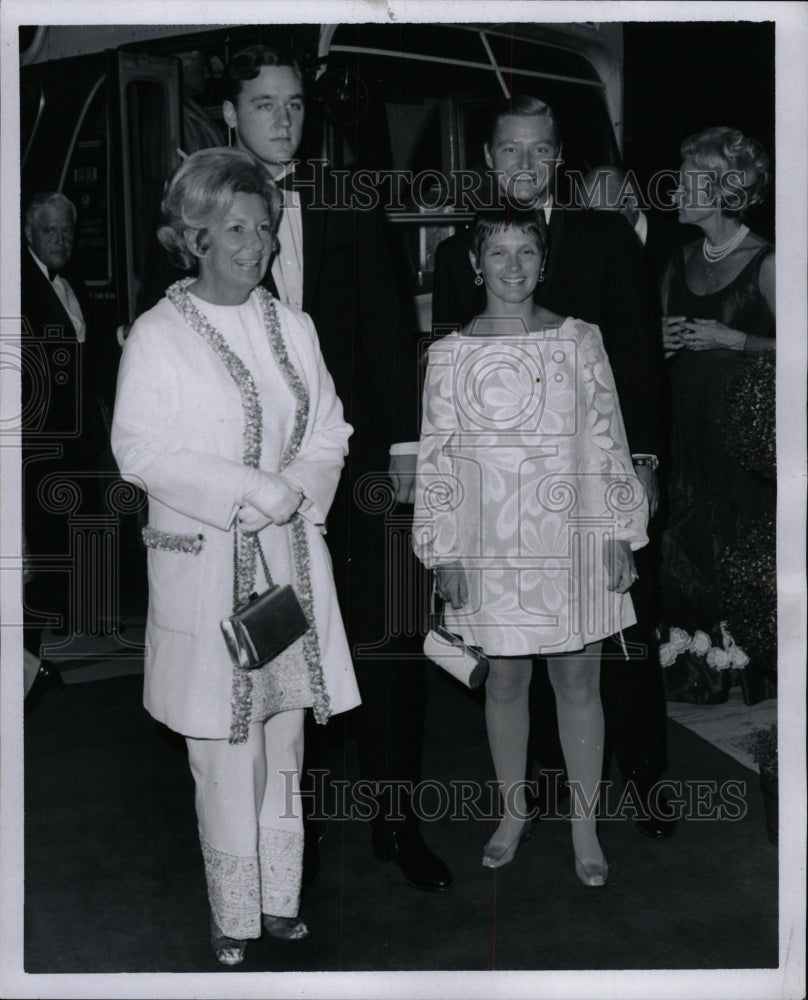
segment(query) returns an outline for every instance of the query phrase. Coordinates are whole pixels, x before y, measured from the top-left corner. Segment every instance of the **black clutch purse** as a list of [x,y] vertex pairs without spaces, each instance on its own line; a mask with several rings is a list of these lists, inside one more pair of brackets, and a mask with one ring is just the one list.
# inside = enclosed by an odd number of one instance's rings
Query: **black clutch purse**
[[271,661],[296,640],[308,631],[310,624],[292,586],[288,584],[280,586],[273,583],[260,543],[257,541],[259,553],[269,587],[262,595],[252,594],[249,601],[230,616],[222,620],[221,627],[228,650],[234,665],[244,669],[256,669]]

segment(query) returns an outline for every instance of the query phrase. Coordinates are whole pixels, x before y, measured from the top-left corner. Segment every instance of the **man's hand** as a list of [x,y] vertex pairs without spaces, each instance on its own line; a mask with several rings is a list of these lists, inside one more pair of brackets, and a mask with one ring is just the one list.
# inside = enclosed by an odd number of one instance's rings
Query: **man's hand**
[[635,471],[646,493],[649,504],[649,517],[653,517],[657,512],[659,501],[659,487],[658,478],[655,470],[652,470],[650,466],[644,465],[635,466]]
[[399,454],[391,455],[388,472],[394,491],[397,502],[402,503],[413,504],[415,499],[415,479],[417,455],[413,454]]
[[633,555],[628,541],[607,539],[603,541],[607,548],[605,553],[607,574],[608,576],[607,589],[622,594],[629,590],[638,578]]
[[458,609],[464,606],[468,601],[468,588],[465,573],[460,563],[454,563],[436,567],[436,588],[438,593],[444,600],[449,602],[452,608]]

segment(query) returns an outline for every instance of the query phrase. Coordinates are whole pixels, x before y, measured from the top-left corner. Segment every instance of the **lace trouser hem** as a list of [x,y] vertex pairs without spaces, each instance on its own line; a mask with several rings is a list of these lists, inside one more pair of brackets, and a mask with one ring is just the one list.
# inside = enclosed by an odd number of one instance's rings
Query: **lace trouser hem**
[[276,916],[293,917],[297,915],[299,908],[302,872],[304,835],[302,831],[292,831],[263,827],[259,827],[259,856],[262,912]]
[[254,856],[242,857],[219,851],[206,842],[200,831],[200,836],[210,907],[217,926],[224,935],[240,940],[258,938],[261,933],[260,879],[258,859]]

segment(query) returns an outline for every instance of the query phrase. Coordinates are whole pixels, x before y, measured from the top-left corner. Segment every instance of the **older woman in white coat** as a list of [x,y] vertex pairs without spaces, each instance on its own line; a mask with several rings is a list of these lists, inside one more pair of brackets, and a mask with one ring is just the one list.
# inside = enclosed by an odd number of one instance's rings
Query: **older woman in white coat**
[[[211,945],[220,963],[233,966],[243,960],[247,941],[266,933],[289,940],[309,933],[298,915],[303,853],[302,816],[295,797],[302,759],[304,711],[310,707],[319,723],[360,703],[323,536],[325,520],[337,486],[351,433],[320,352],[311,318],[276,301],[259,285],[273,252],[279,212],[279,195],[265,172],[244,152],[221,148],[196,152],[179,167],[165,189],[160,240],[175,262],[198,273],[171,286],[163,299],[136,321],[125,344],[119,377],[111,444],[124,478],[140,484],[149,494],[149,523],[142,534],[148,550],[149,598],[144,704],[153,717],[185,737],[196,790],[196,805],[209,900]],[[259,542],[275,584],[293,584],[311,628],[270,663],[254,671],[233,666],[219,623],[267,584],[256,549]]]

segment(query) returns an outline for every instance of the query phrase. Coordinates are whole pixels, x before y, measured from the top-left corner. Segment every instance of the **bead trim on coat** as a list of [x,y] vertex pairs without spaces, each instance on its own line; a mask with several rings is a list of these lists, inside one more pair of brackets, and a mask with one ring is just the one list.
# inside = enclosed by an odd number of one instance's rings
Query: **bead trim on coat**
[[146,524],[141,533],[143,542],[148,548],[198,555],[205,546],[205,537],[201,534],[195,534],[168,532]]
[[[244,412],[243,464],[256,468],[260,465],[262,438],[262,409],[254,379],[245,364],[232,350],[222,335],[193,304],[187,288],[196,279],[184,278],[172,285],[165,294],[192,330],[201,336],[221,360],[239,390]],[[329,699],[324,685],[318,636],[315,624],[310,569],[310,554],[304,526],[298,516],[291,523],[296,590],[311,624],[303,645],[314,700],[313,709],[316,720],[324,724],[330,716]],[[274,300],[264,288],[254,290],[258,296],[269,344],[281,372],[296,400],[296,410],[293,431],[280,463],[280,472],[296,457],[302,442],[309,416],[309,397],[304,384],[289,358],[281,331]],[[234,610],[246,603],[255,586],[257,555],[257,537],[252,533],[236,532]],[[251,714],[252,671],[233,667],[230,744],[246,743]]]
[[[280,462],[281,470],[291,463],[299,451],[308,422],[310,405],[309,395],[289,356],[277,320],[273,299],[263,287],[259,287],[258,292],[271,347],[278,366],[297,402],[293,430]],[[310,552],[305,521],[296,515],[290,522],[293,555],[298,596],[309,622],[315,622],[313,593],[311,582]],[[309,679],[313,697],[313,713],[317,723],[325,724],[331,715],[329,697],[324,684],[318,633],[315,627],[311,627],[303,636],[303,654],[309,669]]]

